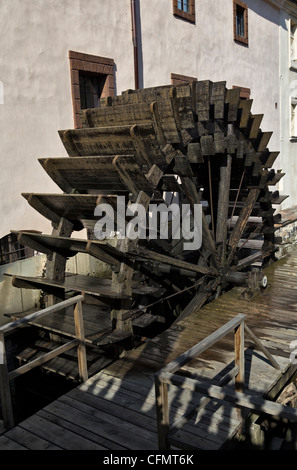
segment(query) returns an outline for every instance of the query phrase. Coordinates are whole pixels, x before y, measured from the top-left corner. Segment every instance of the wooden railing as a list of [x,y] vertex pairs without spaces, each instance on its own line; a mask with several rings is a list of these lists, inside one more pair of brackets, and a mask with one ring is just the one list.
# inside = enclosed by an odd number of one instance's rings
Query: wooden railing
[[[239,410],[252,410],[257,414],[264,413],[297,422],[297,410],[271,401],[266,400],[249,391],[244,391],[245,364],[244,357],[244,333],[246,332],[257,346],[266,356],[275,368],[281,370],[280,366],[260,341],[247,326],[245,322],[246,316],[240,313],[236,317],[163,368],[155,374],[155,384],[157,419],[159,450],[170,450],[170,445],[180,448],[188,448],[186,444],[173,435],[179,430],[201,409],[205,407],[212,399],[223,402],[227,402]],[[220,381],[219,385],[214,385],[207,381],[202,381],[196,378],[198,374],[194,374],[194,378],[180,375],[176,373],[186,365],[228,334],[234,332],[235,365],[233,369]],[[170,413],[168,399],[168,385],[177,386],[181,388],[200,393],[204,396],[199,403],[170,425]],[[235,388],[225,387],[232,379],[235,379]]]
[[[83,294],[72,298],[49,307],[7,324],[0,328],[0,392],[3,420],[5,428],[10,429],[14,427],[14,417],[11,394],[10,381],[31,370],[43,364],[73,348],[77,347],[79,378],[82,383],[88,379],[88,374],[85,343],[83,317],[82,306]],[[5,346],[5,335],[13,332],[20,327],[43,317],[59,311],[73,305],[74,307],[74,321],[76,334],[76,338],[30,362],[12,371],[8,372],[7,357]]]

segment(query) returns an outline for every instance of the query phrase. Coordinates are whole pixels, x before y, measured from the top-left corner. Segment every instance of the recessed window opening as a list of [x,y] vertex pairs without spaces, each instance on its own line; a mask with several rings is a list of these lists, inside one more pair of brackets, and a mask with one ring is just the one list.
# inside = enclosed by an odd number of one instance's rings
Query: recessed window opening
[[236,21],[236,34],[244,38],[245,36],[245,28],[244,19],[245,9],[238,5],[237,4]]
[[102,94],[106,81],[106,75],[96,75],[92,76],[81,73],[79,75],[81,109],[98,108],[100,98]]

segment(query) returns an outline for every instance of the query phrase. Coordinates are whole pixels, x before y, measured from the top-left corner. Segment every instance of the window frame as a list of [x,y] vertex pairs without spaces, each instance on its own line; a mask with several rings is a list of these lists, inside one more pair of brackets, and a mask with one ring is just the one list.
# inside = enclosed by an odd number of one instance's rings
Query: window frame
[[[290,139],[295,141],[297,138],[297,97],[291,97],[290,102]],[[294,116],[293,120],[292,118],[292,109],[293,107]],[[293,132],[293,128],[294,126],[294,130]]]
[[186,12],[178,8],[178,0],[173,0],[173,15],[176,17],[182,18],[183,19],[194,24],[195,24],[196,21],[195,16],[195,0],[189,0],[189,4],[190,12]]
[[[294,18],[290,18],[289,23],[289,66],[292,70],[296,71],[297,69],[297,22]],[[294,28],[294,32],[292,32],[292,28]],[[293,51],[293,58],[292,55],[292,49]]]
[[[245,45],[248,45],[248,8],[247,4],[246,4],[240,0],[233,0],[233,14],[234,34],[234,39],[235,41]],[[243,15],[244,13],[244,36],[241,36],[237,34],[237,10],[238,6],[244,10]]]
[[106,76],[105,84],[101,96],[103,98],[109,96],[115,96],[115,87],[114,66],[115,64],[113,59],[73,51],[69,51],[70,70],[71,82],[71,90],[73,107],[74,123],[75,128],[81,128],[82,126],[80,115],[81,108],[80,85],[80,73],[86,76],[89,74],[93,76],[100,75]]

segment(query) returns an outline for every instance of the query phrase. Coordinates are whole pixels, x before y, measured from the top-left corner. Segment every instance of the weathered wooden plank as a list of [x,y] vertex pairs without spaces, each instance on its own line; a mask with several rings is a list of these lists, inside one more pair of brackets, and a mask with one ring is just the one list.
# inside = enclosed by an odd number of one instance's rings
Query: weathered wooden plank
[[[11,443],[6,446],[0,436],[0,449],[3,450],[6,448],[8,449],[6,450],[18,450],[18,445],[20,450],[26,450],[24,449],[33,450],[62,450],[62,448],[47,441],[41,438],[37,438],[34,434],[19,427],[17,427],[7,433],[6,434],[5,438],[11,439]],[[15,446],[15,449],[14,448],[11,446]]]
[[173,361],[169,363],[163,368],[159,371],[157,375],[161,378],[167,373],[173,374],[177,371],[182,367],[191,361],[204,352],[213,345],[219,341],[241,324],[245,320],[246,316],[241,313],[234,318],[219,329],[215,331],[202,341],[195,345],[191,348],[187,350],[181,355]]
[[148,102],[143,102],[142,104],[138,103],[132,103],[120,105],[116,103],[112,105],[91,109],[87,109],[82,112],[82,119],[83,127],[104,127],[108,126],[131,125],[138,123],[151,123],[151,114],[149,104]]
[[73,305],[77,302],[83,300],[83,296],[78,296],[70,298],[64,301],[59,304],[54,305],[33,313],[8,324],[2,326],[0,330],[2,334],[6,334],[12,331],[19,326],[42,318],[46,316]]
[[0,449],[4,451],[21,451],[28,450],[25,446],[5,436],[0,436]]
[[213,83],[210,81],[198,81],[196,87],[196,112],[198,116],[198,122],[208,121],[210,117],[210,102],[212,93]]
[[[119,177],[118,173],[113,165],[115,155],[97,156],[80,158],[68,157],[38,159],[44,169],[55,183],[66,193],[74,192],[72,190],[83,191],[99,190],[102,191],[126,191],[127,189]],[[127,155],[122,157],[126,162],[127,165],[131,165],[132,168],[136,166],[135,157]]]
[[52,287],[54,287],[65,290],[72,290],[91,294],[113,299],[122,299],[121,295],[114,291],[111,286],[111,280],[107,279],[94,278],[89,276],[77,275],[73,274],[71,275],[66,275],[65,281],[53,280],[35,277],[13,276],[12,283],[15,287],[21,287],[31,289],[41,289],[46,291]]
[[135,161],[127,160],[126,157],[116,156],[113,161],[113,167],[117,170],[119,177],[122,182],[123,186],[127,190],[132,193],[135,199],[136,199],[141,189],[151,195],[154,189],[151,184],[145,176]]
[[242,233],[243,233],[245,228],[247,224],[253,208],[257,200],[260,193],[259,189],[251,189],[239,216],[237,220],[234,228],[230,236],[228,243],[231,248],[228,258],[228,263],[233,258],[234,254]]
[[65,425],[61,426],[62,422],[60,421],[58,425],[43,417],[41,412],[41,415],[34,415],[21,423],[20,427],[53,444],[63,448],[65,450],[102,450],[102,446],[93,442],[86,438],[68,429]]
[[12,401],[11,393],[9,376],[6,351],[5,342],[3,327],[0,332],[0,393],[2,414],[4,425],[6,429],[12,429],[14,426],[14,415]]
[[78,368],[79,372],[79,377],[80,381],[85,382],[88,378],[88,369],[86,352],[85,337],[84,323],[82,305],[80,301],[75,305],[74,312],[74,318],[76,337],[79,341],[77,349]]
[[250,120],[248,128],[248,135],[249,139],[256,139],[258,136],[260,128],[260,126],[264,116],[263,114],[259,114],[257,115],[252,115],[250,118]]
[[278,191],[277,191],[273,193],[270,200],[272,204],[276,204],[278,205],[283,203],[289,196],[287,195],[280,195]]
[[273,165],[279,154],[279,152],[265,152],[261,158],[261,162],[262,162],[264,168],[271,168]]
[[285,173],[280,172],[282,171],[274,172],[272,169],[269,173],[267,180],[267,185],[269,186],[273,186],[277,184],[285,175]]
[[156,261],[185,269],[199,273],[204,274],[212,274],[217,271],[212,268],[207,268],[200,266],[181,260],[172,257],[159,253],[148,250],[143,248],[138,248],[138,255],[145,258],[152,259]]
[[189,161],[189,163],[194,164],[203,163],[204,161],[201,148],[200,143],[189,143],[188,146],[187,156]]
[[206,136],[201,136],[200,141],[201,149],[203,157],[204,156],[213,156],[215,153],[214,142],[213,137],[212,135],[208,135]]
[[188,177],[192,177],[193,176],[193,172],[186,156],[182,154],[175,156],[174,161],[173,172],[182,177],[184,176]]
[[[74,407],[69,406],[69,404],[55,401],[52,406],[39,412],[39,415],[48,420],[71,431],[94,444],[93,450],[106,450],[108,449],[122,451],[127,449],[116,441],[116,435],[104,436],[100,431],[101,426],[89,415],[85,413],[81,413]],[[77,450],[81,450],[79,446]],[[68,418],[71,417],[71,422]]]
[[93,221],[93,223],[98,219],[94,213],[95,209],[98,204],[98,195],[74,194],[31,194],[23,193],[22,196],[27,200],[30,205],[46,218],[54,223],[58,224],[63,217],[73,224],[74,231],[75,230],[81,231],[87,223],[86,221]]
[[258,152],[263,152],[265,151],[267,147],[273,132],[259,132],[259,134],[257,142],[254,144],[257,151]]
[[[144,158],[146,164],[158,163],[162,163],[163,157],[152,125],[135,125],[131,126],[120,126],[92,128],[79,129],[67,131],[59,131],[60,137],[70,157],[108,155],[134,155],[139,158]],[[69,148],[68,140],[71,140],[71,148]]]
[[222,243],[220,250],[221,257],[225,255],[224,251],[224,247],[226,242],[227,234],[228,214],[228,210],[230,187],[231,174],[232,164],[232,159],[229,154],[223,162],[222,160],[220,171],[220,179],[219,188],[217,216],[216,235],[216,243]]
[[70,349],[72,349],[78,344],[78,340],[73,340],[61,346],[50,352],[49,352],[25,365],[21,366],[15,370],[9,373],[9,380],[13,380],[35,368],[40,366],[48,362],[52,359],[59,355],[64,353]]
[[242,129],[246,129],[248,126],[249,120],[251,113],[251,109],[253,101],[254,100],[241,100],[239,104],[240,116],[239,128]]
[[238,89],[231,89],[227,90],[226,95],[227,114],[227,118],[228,122],[236,122],[238,118],[238,112],[240,101],[240,88],[236,88]]
[[257,396],[249,391],[243,392],[234,392],[227,387],[223,389],[214,385],[209,385],[209,384],[196,381],[187,378],[183,378],[173,374],[165,373],[161,377],[166,383],[170,383],[181,386],[183,388],[188,388],[192,390],[196,390],[207,395],[217,399],[226,401],[236,406],[253,410],[259,413],[264,413],[286,419],[293,422],[297,422],[297,410],[280,404],[269,401]]
[[156,449],[157,438],[155,434],[145,429],[141,429],[141,423],[137,426],[130,423],[113,415],[97,409],[89,405],[87,401],[88,395],[85,395],[86,402],[84,402],[66,397],[63,398],[63,402],[57,401],[52,405],[47,408],[55,416],[73,422],[77,425],[81,424],[89,430],[91,429],[100,436],[104,437],[106,441],[110,440],[110,445],[114,443],[127,448],[142,450],[147,449],[151,449],[154,444]]
[[225,117],[225,103],[227,90],[226,87],[226,83],[227,82],[224,81],[220,82],[215,82],[213,83],[211,96],[210,103],[213,106],[214,110],[214,119],[224,119]]
[[225,152],[226,146],[226,142],[224,134],[220,133],[216,132],[218,133],[214,133],[213,140],[214,138],[214,152],[217,154],[224,154]]

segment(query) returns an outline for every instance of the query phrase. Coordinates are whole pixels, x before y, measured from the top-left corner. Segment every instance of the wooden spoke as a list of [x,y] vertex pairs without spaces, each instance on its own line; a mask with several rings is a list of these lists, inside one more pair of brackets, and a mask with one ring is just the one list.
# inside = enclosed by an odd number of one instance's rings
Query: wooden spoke
[[222,262],[225,255],[226,243],[227,239],[228,219],[228,213],[229,195],[230,187],[231,173],[232,157],[227,154],[226,161],[222,162],[220,170],[220,178],[218,200],[217,218],[216,235],[216,241],[219,245],[218,249]]
[[235,226],[230,236],[228,243],[231,249],[228,258],[228,264],[230,264],[234,256],[235,252],[237,246],[241,236],[244,231],[248,221],[249,217],[250,216],[255,203],[258,198],[260,191],[257,189],[252,189],[249,194],[246,201],[244,206],[238,218]]

